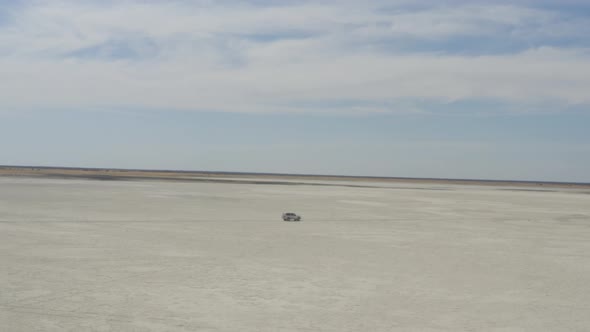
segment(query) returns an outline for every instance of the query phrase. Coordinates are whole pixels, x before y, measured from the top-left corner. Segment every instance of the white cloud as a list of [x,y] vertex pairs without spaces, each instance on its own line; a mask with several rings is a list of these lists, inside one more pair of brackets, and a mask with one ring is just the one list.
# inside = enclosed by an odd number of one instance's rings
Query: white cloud
[[[13,22],[0,28],[0,109],[95,108],[100,107],[164,108],[251,112],[314,111],[335,110],[319,106],[323,101],[352,100],[357,102],[348,106],[342,102],[342,112],[361,113],[393,110],[381,105],[406,99],[447,101],[489,98],[515,103],[550,102],[565,104],[590,104],[590,57],[585,45],[571,45],[566,49],[555,47],[536,47],[515,53],[468,56],[446,50],[442,52],[382,52],[362,42],[410,36],[421,42],[466,35],[489,36],[506,27],[524,39],[551,33],[545,25],[561,26],[561,34],[574,34],[571,24],[560,19],[559,15],[538,9],[500,5],[459,5],[455,7],[434,7],[420,10],[376,11],[384,3],[307,3],[263,8],[251,5],[211,5],[207,3],[140,2],[127,1],[110,5],[73,2],[39,3],[16,12]],[[577,24],[584,26],[588,21],[580,20]]]

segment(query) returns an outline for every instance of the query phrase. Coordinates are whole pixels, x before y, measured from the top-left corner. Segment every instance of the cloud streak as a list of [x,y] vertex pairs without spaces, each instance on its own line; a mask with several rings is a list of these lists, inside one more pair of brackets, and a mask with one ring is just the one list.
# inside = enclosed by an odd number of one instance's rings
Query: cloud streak
[[30,109],[144,108],[241,112],[334,112],[357,113],[414,111],[423,101],[446,103],[467,100],[494,100],[521,105],[549,103],[557,109],[590,104],[590,46],[582,34],[590,28],[590,19],[571,11],[550,9],[524,2],[518,5],[452,2],[442,3],[379,2],[290,2],[279,6],[260,2],[238,4],[230,1],[214,2],[95,2],[39,2],[3,10],[4,23],[0,25],[0,106],[4,111]]

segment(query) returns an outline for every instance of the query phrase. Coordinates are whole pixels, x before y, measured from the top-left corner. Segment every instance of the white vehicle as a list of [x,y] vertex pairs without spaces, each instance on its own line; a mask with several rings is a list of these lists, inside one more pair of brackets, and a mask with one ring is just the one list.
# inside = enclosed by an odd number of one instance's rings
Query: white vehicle
[[301,221],[302,217],[296,214],[291,212],[286,212],[288,213],[283,213],[282,217],[284,221]]

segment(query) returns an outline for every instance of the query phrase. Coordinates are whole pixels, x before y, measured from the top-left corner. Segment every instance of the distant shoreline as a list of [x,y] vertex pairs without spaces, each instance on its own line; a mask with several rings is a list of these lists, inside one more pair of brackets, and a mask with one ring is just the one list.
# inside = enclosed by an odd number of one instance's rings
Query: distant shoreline
[[[304,184],[308,185],[311,183],[285,182],[295,180],[347,181],[353,182],[400,183],[446,184],[471,185],[531,187],[548,188],[590,188],[590,183],[503,180],[461,179],[426,178],[359,176],[266,173],[230,172],[202,171],[133,169],[105,168],[64,167],[42,166],[22,166],[0,165],[0,176],[16,176],[73,179],[110,180],[153,180],[199,182],[214,182],[260,184],[280,184],[291,185]],[[362,185],[350,187],[372,187]]]

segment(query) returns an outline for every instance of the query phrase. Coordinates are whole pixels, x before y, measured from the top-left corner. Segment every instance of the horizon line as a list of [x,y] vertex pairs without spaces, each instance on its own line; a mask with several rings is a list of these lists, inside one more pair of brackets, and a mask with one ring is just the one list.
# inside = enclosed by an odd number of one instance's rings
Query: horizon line
[[590,182],[553,181],[535,180],[520,180],[498,179],[455,178],[417,177],[383,176],[359,175],[318,174],[300,173],[255,172],[226,171],[193,170],[171,169],[115,168],[103,167],[86,167],[64,166],[46,166],[24,165],[0,165],[0,168],[21,168],[19,169],[32,168],[54,170],[61,170],[104,171],[127,171],[150,172],[175,173],[219,174],[224,175],[258,175],[265,176],[302,177],[318,177],[338,178],[382,180],[412,180],[435,181],[479,182],[498,183],[512,183],[516,184],[521,183],[527,184],[574,185],[590,185]]

